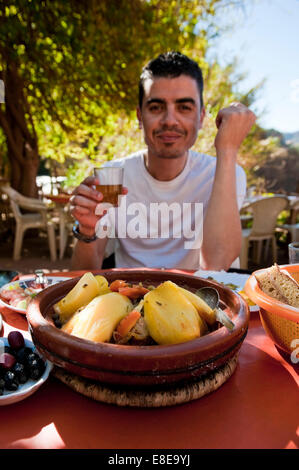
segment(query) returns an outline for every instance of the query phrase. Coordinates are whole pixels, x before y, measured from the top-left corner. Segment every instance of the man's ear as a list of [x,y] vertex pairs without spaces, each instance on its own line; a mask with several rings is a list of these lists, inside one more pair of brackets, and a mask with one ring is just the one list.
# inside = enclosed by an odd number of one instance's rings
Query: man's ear
[[201,110],[200,114],[200,118],[198,130],[200,130],[202,127],[205,116],[205,108],[204,106]]
[[139,106],[136,110],[137,117],[139,124],[139,128],[142,129],[142,117],[140,108]]

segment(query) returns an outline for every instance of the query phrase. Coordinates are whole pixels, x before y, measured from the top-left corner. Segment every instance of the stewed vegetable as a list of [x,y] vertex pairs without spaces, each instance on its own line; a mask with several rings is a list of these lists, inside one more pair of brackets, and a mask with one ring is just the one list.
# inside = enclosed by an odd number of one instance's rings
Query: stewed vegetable
[[[214,330],[219,326],[215,311],[202,299],[194,293],[177,285],[171,281],[166,281],[157,286],[145,286],[141,283],[132,284],[122,279],[117,279],[110,283],[102,276],[94,277],[92,273],[86,273],[77,283],[69,293],[54,306],[53,319],[54,324],[59,327],[66,333],[82,338],[97,342],[108,342],[118,344],[147,345],[182,343],[200,337]],[[98,287],[99,283],[103,286],[101,292]],[[88,289],[89,294],[85,295]]]

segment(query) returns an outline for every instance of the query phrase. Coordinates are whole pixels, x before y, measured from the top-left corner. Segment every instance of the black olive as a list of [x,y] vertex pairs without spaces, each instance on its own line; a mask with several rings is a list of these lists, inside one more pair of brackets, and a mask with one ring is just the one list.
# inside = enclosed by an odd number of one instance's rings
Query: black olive
[[27,373],[24,365],[20,363],[16,363],[13,367],[12,371],[15,373],[18,380],[20,384],[24,384],[28,379],[28,375]]
[[0,378],[0,387],[1,389],[5,387],[5,382],[3,378]]
[[11,371],[7,371],[4,376],[5,386],[6,389],[10,391],[15,391],[18,389],[19,385],[17,381],[16,375]]
[[32,353],[29,354],[26,360],[26,365],[30,367],[31,367],[32,363],[34,365],[36,360],[37,362],[40,358],[41,357],[37,354],[32,352]]
[[30,353],[26,358],[24,362],[23,363],[27,369],[29,369],[31,365],[31,363],[34,359],[35,361],[35,355],[34,357],[32,353]]
[[16,355],[16,351],[14,350],[9,346],[5,346],[4,348],[4,352],[7,353],[8,353],[14,356]]
[[44,372],[46,366],[45,365],[44,361],[39,357],[37,357],[37,359],[32,360],[29,369],[30,378],[34,380],[36,380],[40,378]]
[[17,362],[19,362],[23,364],[26,362],[28,355],[32,352],[31,348],[27,347],[24,347],[15,352],[15,354],[14,354],[17,360]]
[[30,378],[33,380],[37,380],[41,377],[43,373],[39,367],[38,366],[34,366],[30,368]]

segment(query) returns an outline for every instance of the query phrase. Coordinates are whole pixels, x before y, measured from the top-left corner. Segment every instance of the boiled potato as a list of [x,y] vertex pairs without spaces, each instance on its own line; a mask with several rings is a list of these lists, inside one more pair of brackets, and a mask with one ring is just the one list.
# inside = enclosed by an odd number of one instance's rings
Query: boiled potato
[[201,317],[210,325],[213,325],[216,321],[216,314],[215,312],[205,301],[195,294],[181,287],[179,287],[180,290],[196,309]]
[[78,337],[97,342],[105,342],[110,340],[113,332],[117,325],[133,308],[133,303],[126,297],[116,292],[112,292],[104,295],[97,296],[86,306],[73,315],[73,317],[61,327],[63,331]]
[[111,292],[108,281],[105,277],[100,275],[96,275],[95,278],[97,281],[98,282],[100,291],[99,294],[100,295],[110,292]]
[[90,272],[86,272],[80,279],[68,294],[62,299],[54,305],[54,309],[55,313],[59,314],[60,321],[63,323],[69,319],[77,310],[83,306],[88,304],[92,299],[101,294],[101,290],[104,284],[103,281],[99,282],[99,280]]
[[156,288],[145,295],[144,300],[144,318],[149,331],[150,336],[159,344],[172,344],[184,342],[191,340],[204,334],[207,330],[204,322],[198,314],[196,309],[181,291],[177,285],[170,281],[166,281]]

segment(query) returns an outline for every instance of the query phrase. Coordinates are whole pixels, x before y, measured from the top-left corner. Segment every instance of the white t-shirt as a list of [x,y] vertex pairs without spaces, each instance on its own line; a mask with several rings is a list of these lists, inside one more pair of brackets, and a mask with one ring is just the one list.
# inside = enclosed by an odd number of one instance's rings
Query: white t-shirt
[[[217,158],[189,150],[186,164],[183,170],[177,177],[170,181],[158,181],[149,174],[145,166],[144,159],[145,151],[140,151],[122,159],[109,162],[104,166],[122,166],[124,170],[124,177],[123,186],[128,187],[128,194],[122,197],[121,206],[116,209],[109,209],[108,214],[102,218],[101,225],[107,225],[113,228],[106,253],[115,252],[116,267],[182,268],[199,270],[200,266],[200,249],[202,224],[212,190]],[[241,208],[246,192],[246,174],[240,166],[236,165],[238,207]],[[238,260],[231,266],[238,267]]]

